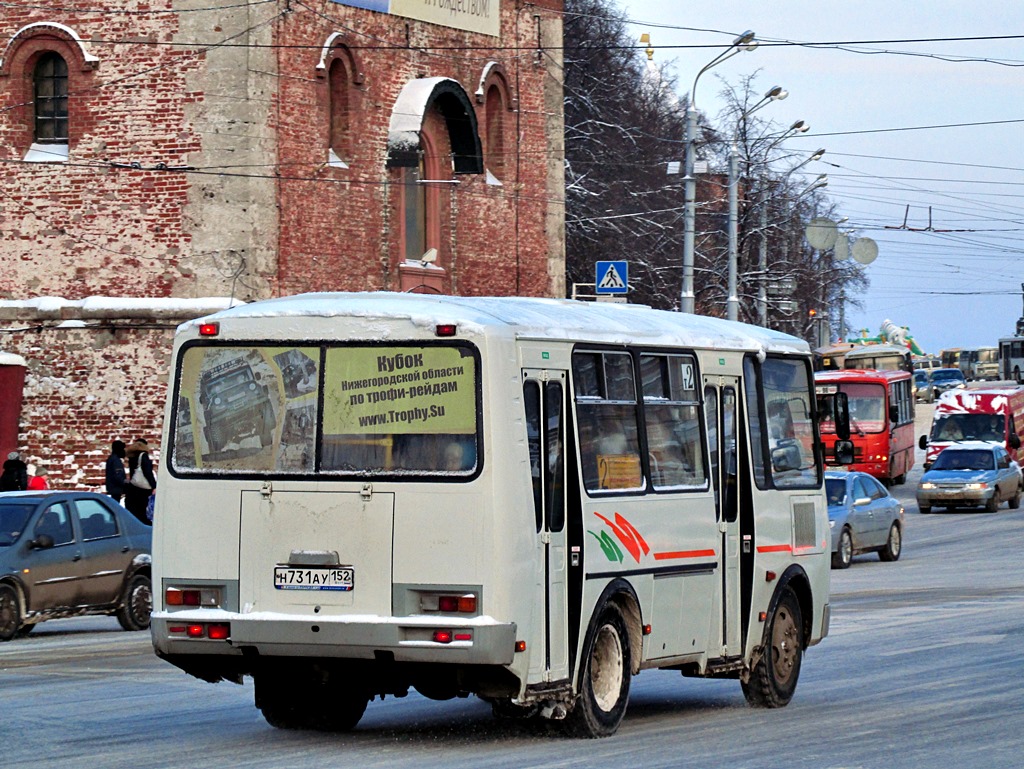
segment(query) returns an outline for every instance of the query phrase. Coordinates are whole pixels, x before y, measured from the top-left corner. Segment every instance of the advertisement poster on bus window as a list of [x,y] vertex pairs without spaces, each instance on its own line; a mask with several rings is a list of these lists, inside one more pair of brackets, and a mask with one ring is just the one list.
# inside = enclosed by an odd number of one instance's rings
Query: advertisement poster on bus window
[[365,347],[361,348],[339,348],[328,350],[326,360],[326,381],[324,397],[324,435],[415,434],[470,434],[476,431],[475,359],[462,347]]
[[285,472],[304,472],[313,470],[318,397],[320,352],[318,348],[278,347],[197,347],[188,348],[183,356],[177,405],[174,462],[175,468],[232,471],[275,470]]

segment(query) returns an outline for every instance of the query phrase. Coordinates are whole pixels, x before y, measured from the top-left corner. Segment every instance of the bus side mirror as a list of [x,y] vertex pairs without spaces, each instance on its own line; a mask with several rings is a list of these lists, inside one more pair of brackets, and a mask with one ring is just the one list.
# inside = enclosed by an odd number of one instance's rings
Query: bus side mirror
[[897,405],[890,405],[889,410],[889,421],[892,423],[897,423],[899,420],[899,409]]
[[1011,433],[1009,437],[1009,445],[1015,450],[1021,448],[1021,441],[1019,437],[1016,433]]
[[922,435],[919,440],[918,445],[920,449],[927,449],[928,441],[926,435]]
[[843,392],[837,392],[832,400],[833,406],[833,420],[835,427],[835,432],[838,438],[843,441],[849,440],[850,436],[850,426],[849,403],[847,394]]
[[842,465],[849,465],[854,463],[854,443],[847,439],[845,440],[836,440],[834,444],[834,455],[836,463]]

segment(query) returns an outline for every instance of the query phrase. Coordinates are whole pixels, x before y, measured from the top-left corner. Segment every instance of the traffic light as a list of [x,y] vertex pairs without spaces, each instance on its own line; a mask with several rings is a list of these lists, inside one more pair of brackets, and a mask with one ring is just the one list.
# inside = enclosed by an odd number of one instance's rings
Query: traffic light
[[817,310],[815,309],[810,309],[808,312],[808,317],[812,319],[816,317],[817,315]]

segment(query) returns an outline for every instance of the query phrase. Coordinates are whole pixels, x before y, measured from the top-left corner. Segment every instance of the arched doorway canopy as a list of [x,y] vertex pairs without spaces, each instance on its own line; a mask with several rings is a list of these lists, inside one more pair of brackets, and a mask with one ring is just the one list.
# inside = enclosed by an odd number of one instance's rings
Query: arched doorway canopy
[[451,78],[436,77],[411,80],[405,84],[394,105],[388,133],[388,167],[408,167],[418,165],[421,148],[421,132],[424,118],[432,107],[436,107],[444,118],[448,132],[453,156],[453,169],[455,174],[482,174],[484,166],[475,110],[463,87]]

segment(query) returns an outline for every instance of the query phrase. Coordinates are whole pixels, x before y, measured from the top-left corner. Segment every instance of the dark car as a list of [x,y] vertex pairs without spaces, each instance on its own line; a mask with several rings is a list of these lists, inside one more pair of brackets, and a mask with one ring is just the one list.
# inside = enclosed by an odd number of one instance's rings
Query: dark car
[[938,399],[942,393],[952,389],[961,389],[966,388],[966,380],[962,372],[958,369],[942,368],[930,371],[930,381],[934,399]]
[[849,567],[854,554],[876,551],[882,561],[896,561],[900,557],[905,516],[903,506],[874,477],[862,472],[826,471],[825,480],[829,520],[832,533],[832,568],[843,569]]
[[90,614],[114,615],[125,630],[142,630],[149,627],[152,608],[151,569],[152,530],[108,496],[87,492],[32,491],[0,493],[0,642],[30,631],[39,621]]

